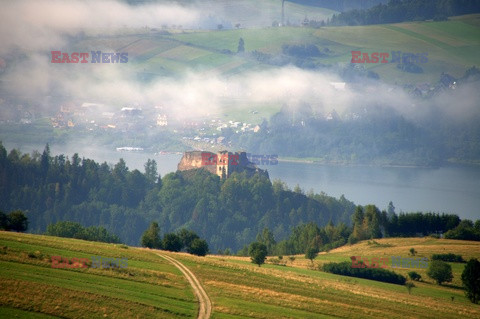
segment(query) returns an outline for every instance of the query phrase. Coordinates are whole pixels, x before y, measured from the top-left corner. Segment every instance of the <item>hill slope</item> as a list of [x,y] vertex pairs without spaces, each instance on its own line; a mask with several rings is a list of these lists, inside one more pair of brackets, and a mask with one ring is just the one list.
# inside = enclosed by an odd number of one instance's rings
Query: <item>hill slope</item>
[[480,48],[479,14],[456,17],[444,22],[413,22],[388,25],[361,26],[355,27],[326,27],[318,29],[296,27],[268,28],[258,28],[208,31],[188,30],[183,31],[170,29],[170,35],[160,30],[155,31],[145,30],[139,31],[131,30],[115,36],[86,37],[82,40],[75,43],[74,49],[112,49],[123,52],[128,52],[135,71],[147,78],[152,75],[171,76],[179,75],[189,70],[216,72],[226,75],[273,68],[274,66],[260,62],[248,55],[236,55],[239,39],[244,38],[246,52],[257,51],[275,56],[282,53],[282,44],[314,44],[321,50],[328,50],[326,56],[314,58],[312,62],[324,64],[350,63],[352,50],[359,50],[363,52],[387,52],[398,51],[414,53],[428,53],[428,62],[419,65],[423,68],[423,73],[406,73],[397,69],[395,63],[361,64],[381,75],[381,79],[388,82],[413,83],[438,80],[443,71],[458,77],[464,74],[465,70],[474,65],[480,65],[480,57],[477,53]]
[[[0,315],[16,315],[26,318],[51,318],[58,317],[97,318],[194,317],[196,312],[195,302],[190,289],[186,289],[186,281],[174,267],[152,251],[130,247],[126,249],[119,246],[36,235],[0,232],[0,284],[2,288],[0,296]],[[188,254],[161,252],[185,264],[196,276],[203,285],[213,304],[212,318],[276,318],[280,316],[292,318],[376,318],[380,317],[399,318],[409,317],[422,318],[438,318],[440,313],[442,318],[479,318],[480,309],[465,298],[463,290],[458,287],[458,280],[464,265],[453,264],[454,282],[447,286],[437,286],[427,279],[414,287],[410,295],[403,286],[340,276],[309,269],[309,262],[299,255],[293,262],[289,260],[286,267],[268,264],[261,267],[251,264],[247,258],[219,256],[195,257]],[[340,248],[319,256],[314,262],[320,264],[329,261],[349,260],[349,256],[407,255],[407,248],[414,247],[422,257],[438,252],[460,253],[466,258],[480,256],[480,243],[448,240],[408,238],[377,240],[377,244],[365,242],[352,246]],[[48,255],[88,257],[93,254],[108,257],[128,257],[128,268],[123,271],[88,269],[51,269]]]

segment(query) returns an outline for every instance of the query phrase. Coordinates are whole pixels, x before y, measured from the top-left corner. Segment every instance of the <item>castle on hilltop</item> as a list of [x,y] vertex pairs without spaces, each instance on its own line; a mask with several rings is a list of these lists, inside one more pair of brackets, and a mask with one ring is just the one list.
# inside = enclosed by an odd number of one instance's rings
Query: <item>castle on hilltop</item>
[[178,171],[186,171],[194,169],[204,169],[222,178],[227,178],[234,172],[247,172],[247,176],[252,176],[256,173],[269,177],[268,172],[265,170],[259,169],[256,165],[249,161],[245,152],[236,152],[234,153],[226,151],[221,151],[217,153],[202,151],[189,151],[184,153],[177,167]]

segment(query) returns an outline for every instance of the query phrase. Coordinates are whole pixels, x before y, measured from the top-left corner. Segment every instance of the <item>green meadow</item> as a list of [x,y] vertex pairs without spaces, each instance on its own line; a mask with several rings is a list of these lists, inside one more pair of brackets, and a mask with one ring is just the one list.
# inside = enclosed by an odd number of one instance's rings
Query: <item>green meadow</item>
[[[0,292],[0,315],[28,312],[48,315],[53,317],[70,318],[192,318],[197,312],[197,305],[192,291],[186,280],[176,268],[162,258],[144,250],[130,248],[126,246],[90,242],[79,240],[34,235],[0,232]],[[128,267],[123,269],[105,269],[83,268],[60,269],[51,267],[51,256],[86,258],[91,259],[91,255],[118,258],[128,258]]]
[[387,52],[398,51],[416,53],[428,52],[428,62],[420,65],[423,69],[423,73],[414,74],[400,71],[392,64],[363,64],[367,69],[371,69],[379,74],[382,80],[393,83],[418,83],[428,81],[437,81],[443,71],[458,77],[462,76],[466,69],[474,65],[480,65],[480,26],[478,14],[452,17],[449,21],[435,22],[410,22],[397,24],[345,27],[324,27],[317,29],[302,27],[257,27],[222,30],[169,30],[168,34],[158,30],[154,31],[144,30],[136,34],[117,31],[116,35],[86,37],[75,43],[74,49],[85,51],[96,49],[113,50],[129,53],[130,66],[136,71],[163,76],[178,76],[192,70],[215,72],[229,76],[246,72],[270,69],[274,66],[262,64],[250,57],[236,54],[239,39],[244,38],[246,52],[257,50],[264,53],[275,55],[281,53],[283,44],[315,44],[322,50],[328,48],[327,56],[313,59],[317,62],[329,65],[338,63],[345,64],[350,63],[352,50],[359,50],[363,52]]
[[[197,277],[202,284],[213,304],[212,318],[402,318],[406,317],[425,318],[479,318],[480,308],[465,297],[460,278],[464,264],[451,263],[454,276],[453,282],[439,286],[427,277],[424,269],[415,269],[423,278],[409,293],[405,286],[331,274],[318,270],[323,263],[334,261],[347,261],[351,255],[366,257],[400,256],[407,257],[410,248],[415,248],[418,257],[429,257],[434,253],[450,253],[460,254],[466,259],[480,256],[480,243],[429,238],[393,238],[364,241],[352,246],[345,246],[320,255],[312,262],[299,255],[293,261],[285,255],[281,261],[287,265],[274,265],[268,256],[267,263],[259,267],[249,262],[249,258],[241,257],[210,255],[206,257],[198,257],[182,253],[162,252],[185,264]],[[191,288],[179,271],[152,251],[128,246],[28,234],[0,232],[0,317],[45,318],[195,318],[198,307]],[[51,267],[51,256],[89,258],[93,255],[128,258],[128,267],[124,269],[98,269],[88,268],[56,269]],[[411,269],[394,269],[404,275]]]

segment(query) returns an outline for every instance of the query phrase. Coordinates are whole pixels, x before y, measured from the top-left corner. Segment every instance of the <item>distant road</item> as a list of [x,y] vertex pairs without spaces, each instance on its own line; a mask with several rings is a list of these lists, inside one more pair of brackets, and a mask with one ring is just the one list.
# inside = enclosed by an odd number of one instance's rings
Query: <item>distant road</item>
[[159,253],[155,253],[159,256],[169,261],[181,271],[187,279],[192,287],[197,298],[199,302],[199,312],[197,318],[200,319],[206,319],[210,318],[212,307],[211,302],[209,298],[204,289],[196,277],[188,268],[178,261],[166,255]]

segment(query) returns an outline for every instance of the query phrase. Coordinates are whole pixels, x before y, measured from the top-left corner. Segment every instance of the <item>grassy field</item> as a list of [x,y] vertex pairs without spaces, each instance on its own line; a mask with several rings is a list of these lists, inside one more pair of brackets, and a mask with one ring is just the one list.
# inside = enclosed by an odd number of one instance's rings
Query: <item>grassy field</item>
[[[451,252],[467,258],[480,258],[480,243],[428,238],[403,238],[399,239],[383,239],[340,248],[318,255],[313,264],[302,256],[295,256],[293,263],[286,255],[283,259],[287,266],[272,265],[269,261],[261,267],[251,264],[248,258],[220,256],[197,257],[182,253],[165,253],[189,267],[203,285],[213,304],[213,318],[376,318],[380,317],[397,318],[479,318],[480,308],[467,300],[461,287],[460,277],[464,264],[451,263],[454,274],[453,282],[443,286],[436,285],[426,275],[424,269],[415,269],[423,276],[424,282],[416,282],[410,294],[404,286],[329,274],[318,270],[318,266],[331,261],[346,261],[353,255],[365,257],[401,256],[407,257],[409,248],[416,248],[419,257]],[[194,317],[197,310],[195,299],[186,281],[177,270],[163,259],[149,251],[125,246],[26,234],[0,232],[0,317],[16,315],[20,318],[147,318]],[[128,268],[119,270],[79,269],[51,269],[50,258],[53,254],[68,257],[89,257],[93,255],[128,258]],[[395,269],[404,276],[408,269]]]
[[[0,232],[0,291],[0,317],[16,314],[21,318],[31,318],[30,313],[46,314],[45,318],[191,318],[197,313],[197,306],[193,294],[186,280],[176,268],[162,258],[144,250],[129,248],[125,246],[43,236]],[[51,267],[51,256],[89,258],[93,255],[107,257],[128,257],[128,267],[124,269],[101,269],[87,268],[59,269]]]
[[[201,70],[216,71],[222,74],[232,75],[255,70],[268,69],[272,66],[262,64],[247,57],[227,54],[225,49],[236,53],[239,39],[244,38],[246,52],[256,50],[271,54],[279,54],[283,44],[315,44],[321,49],[328,48],[330,52],[327,57],[317,58],[317,62],[327,64],[351,62],[351,50],[359,50],[363,52],[388,52],[397,51],[417,53],[428,52],[428,62],[421,65],[425,72],[417,74],[401,72],[392,64],[364,64],[364,66],[377,72],[385,82],[416,83],[428,81],[437,81],[442,72],[447,72],[455,76],[462,76],[466,69],[474,65],[480,65],[480,39],[479,14],[455,17],[443,22],[413,22],[388,25],[380,25],[349,27],[326,27],[317,29],[298,27],[253,27],[236,29],[208,31],[190,30],[170,30],[171,34],[164,34],[159,31],[144,30],[139,34],[124,33],[126,35],[88,37],[75,43],[75,49],[82,51],[109,49],[129,53],[129,61],[136,71],[164,75],[178,75],[189,70]],[[233,10],[231,5],[227,5],[225,10]]]

